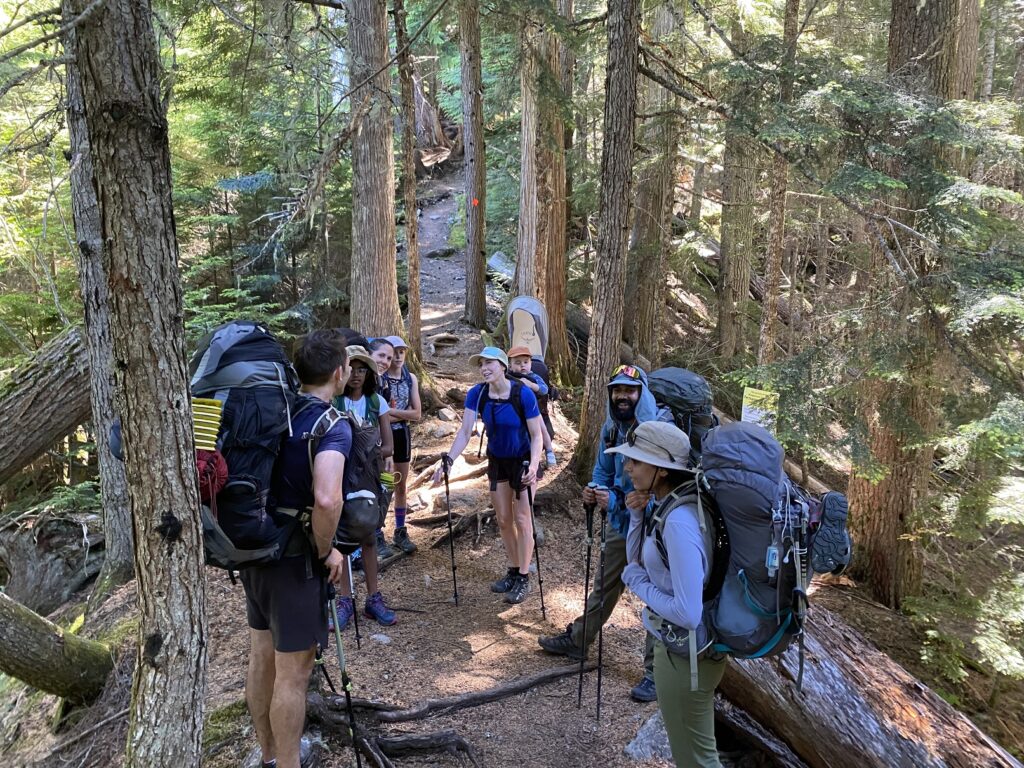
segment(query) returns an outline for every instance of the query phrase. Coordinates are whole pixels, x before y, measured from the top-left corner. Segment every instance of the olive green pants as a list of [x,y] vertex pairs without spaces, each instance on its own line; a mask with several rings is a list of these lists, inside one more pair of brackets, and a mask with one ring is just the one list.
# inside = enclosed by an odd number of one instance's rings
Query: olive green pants
[[698,691],[691,691],[689,659],[669,653],[662,641],[655,641],[654,672],[659,707],[663,716],[673,758],[678,768],[720,768],[714,729],[714,701],[715,691],[725,671],[726,661],[703,658],[698,663]]
[[[600,568],[599,550],[596,554],[594,581],[585,607],[587,637],[583,638],[583,616],[578,617],[572,624],[571,635],[574,644],[578,647],[589,648],[597,638],[599,630],[609,618],[626,587],[621,578],[627,563],[626,539],[609,524],[606,534],[605,565],[603,572]],[[653,679],[654,649],[654,638],[649,632],[645,632],[644,664],[645,676]],[[595,531],[595,550],[597,546],[597,531]]]

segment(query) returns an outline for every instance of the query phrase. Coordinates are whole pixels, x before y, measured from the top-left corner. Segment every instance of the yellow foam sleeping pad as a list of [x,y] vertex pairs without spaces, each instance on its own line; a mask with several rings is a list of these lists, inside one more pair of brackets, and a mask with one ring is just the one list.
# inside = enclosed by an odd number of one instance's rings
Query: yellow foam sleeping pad
[[223,412],[223,404],[220,400],[205,398],[192,398],[193,422],[195,446],[197,449],[215,451]]

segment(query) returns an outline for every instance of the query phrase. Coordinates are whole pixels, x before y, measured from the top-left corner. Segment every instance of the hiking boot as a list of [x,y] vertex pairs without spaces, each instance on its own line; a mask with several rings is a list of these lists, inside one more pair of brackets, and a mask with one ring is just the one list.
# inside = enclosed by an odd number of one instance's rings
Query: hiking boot
[[512,586],[505,595],[505,602],[513,604],[518,604],[524,601],[530,590],[530,585],[529,576],[516,573],[514,584]]
[[513,586],[518,577],[518,568],[511,567],[503,577],[494,582],[490,586],[490,590],[495,593],[507,593]]
[[391,626],[397,623],[397,618],[395,612],[386,605],[380,591],[378,591],[366,599],[364,607],[364,613],[366,617],[373,619],[383,626]]
[[558,635],[538,638],[538,642],[542,649],[549,653],[557,655],[563,655],[575,660],[579,660],[584,656],[584,652],[572,641],[572,624],[567,626],[566,631]]
[[635,701],[643,703],[657,701],[656,687],[655,682],[652,678],[645,676],[638,684],[631,689],[630,694],[631,698]]
[[852,551],[850,536],[847,529],[848,503],[846,495],[831,490],[822,497],[822,514],[820,526],[815,533],[813,541],[812,562],[813,570],[818,573],[832,573],[837,576],[844,571],[850,562]]
[[382,530],[378,530],[376,534],[376,544],[378,561],[381,561],[393,556],[395,554],[393,549],[387,543]]
[[416,544],[411,541],[406,527],[402,526],[395,529],[393,543],[397,547],[404,553],[409,554],[416,552],[418,548]]
[[550,451],[546,451],[545,461],[550,468],[556,466],[557,462],[556,456],[553,450],[548,450]]
[[[337,613],[340,631],[344,631],[347,627],[355,613],[353,598],[338,596],[336,600]],[[332,612],[328,617],[328,632],[334,632],[334,617]]]

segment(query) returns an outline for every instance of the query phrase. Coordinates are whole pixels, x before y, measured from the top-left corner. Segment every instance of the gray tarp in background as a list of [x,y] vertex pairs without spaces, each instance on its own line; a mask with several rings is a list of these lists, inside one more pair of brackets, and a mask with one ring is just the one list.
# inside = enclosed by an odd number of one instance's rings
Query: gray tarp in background
[[532,355],[544,358],[548,343],[548,317],[545,307],[537,298],[529,296],[518,296],[510,302],[507,309],[510,341],[510,347],[525,346],[530,349]]

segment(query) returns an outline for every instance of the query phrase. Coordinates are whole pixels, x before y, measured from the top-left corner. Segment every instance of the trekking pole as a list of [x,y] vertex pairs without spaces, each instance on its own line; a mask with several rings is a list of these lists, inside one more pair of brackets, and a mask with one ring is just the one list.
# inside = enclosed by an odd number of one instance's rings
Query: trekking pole
[[451,460],[447,454],[442,454],[441,460],[444,479],[446,504],[447,523],[449,535],[450,552],[450,556],[453,586],[453,595],[456,608],[458,605],[458,596],[456,572],[457,568],[455,560],[454,538],[450,502],[449,477],[449,463]]
[[581,640],[582,650],[579,667],[577,709],[581,708],[582,700],[584,669],[586,657],[587,637],[587,623],[589,591],[593,540],[593,519],[596,503],[584,504],[584,509],[586,516],[586,544],[584,594],[584,608]]
[[[602,614],[604,607],[605,574],[606,556],[607,514],[606,509],[601,512],[599,571],[601,575],[601,584],[599,592],[599,603]],[[596,721],[600,723],[603,662],[603,621],[598,633],[597,695],[596,714]]]
[[351,562],[351,555],[346,555],[345,558],[350,588],[352,594],[353,606],[353,617],[355,634],[357,646],[357,650],[361,649],[361,638],[359,622],[359,612],[357,609],[357,597],[356,586],[354,580]]
[[344,691],[347,712],[349,720],[350,736],[356,759],[357,768],[362,768],[361,759],[357,743],[355,714],[351,694],[351,681],[348,675],[342,642],[335,597],[336,593],[333,584],[328,583],[328,598],[333,619],[334,633],[340,670],[342,687]]
[[[543,582],[539,550],[537,543],[536,523],[535,518],[532,485],[526,485],[531,519],[531,524],[535,559],[536,557],[538,582],[540,597],[542,614],[542,618],[546,621],[546,612],[543,588]],[[523,461],[523,472],[524,476],[529,472],[529,461]]]

